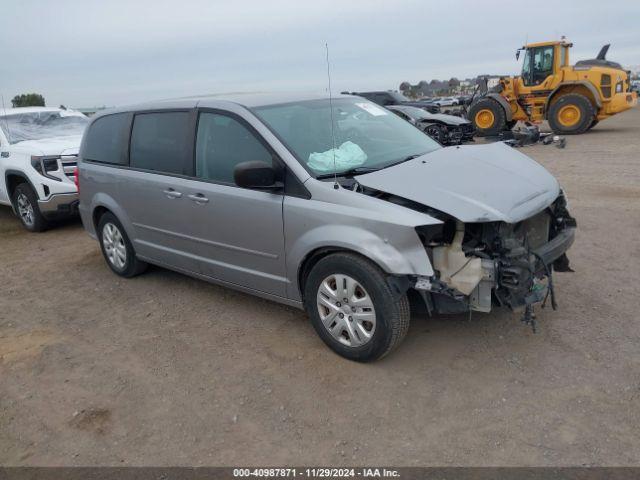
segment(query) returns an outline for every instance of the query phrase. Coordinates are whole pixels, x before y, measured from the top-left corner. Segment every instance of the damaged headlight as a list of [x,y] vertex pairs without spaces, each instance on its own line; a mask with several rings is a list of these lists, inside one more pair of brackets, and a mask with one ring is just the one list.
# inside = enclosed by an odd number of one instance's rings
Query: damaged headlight
[[568,198],[564,189],[560,189],[560,194],[558,198],[562,198],[564,202],[564,206],[568,211],[570,207]]

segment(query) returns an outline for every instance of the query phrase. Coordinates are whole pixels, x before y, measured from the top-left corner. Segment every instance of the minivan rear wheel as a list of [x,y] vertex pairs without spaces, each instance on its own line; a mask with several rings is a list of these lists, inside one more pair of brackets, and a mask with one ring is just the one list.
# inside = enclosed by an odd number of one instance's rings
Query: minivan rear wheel
[[127,236],[125,231],[118,219],[112,213],[106,213],[101,216],[98,226],[98,235],[103,255],[108,265],[114,273],[127,278],[135,276],[146,270],[148,266],[146,262],[140,261],[136,256],[135,252],[131,243]]
[[399,295],[391,290],[385,274],[374,264],[368,260],[350,253],[335,253],[322,258],[311,270],[305,282],[305,308],[317,333],[330,348],[343,357],[353,360],[364,362],[372,361],[383,357],[400,344],[408,329],[410,317],[409,304],[406,294]]

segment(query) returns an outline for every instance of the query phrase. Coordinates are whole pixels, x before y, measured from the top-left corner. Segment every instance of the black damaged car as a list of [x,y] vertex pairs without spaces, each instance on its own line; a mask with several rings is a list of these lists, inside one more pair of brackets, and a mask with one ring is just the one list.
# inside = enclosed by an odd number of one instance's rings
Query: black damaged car
[[458,116],[443,114],[434,114],[417,107],[402,105],[387,105],[386,108],[407,121],[413,124],[442,145],[457,145],[466,142],[472,141],[476,132],[473,125],[470,121]]

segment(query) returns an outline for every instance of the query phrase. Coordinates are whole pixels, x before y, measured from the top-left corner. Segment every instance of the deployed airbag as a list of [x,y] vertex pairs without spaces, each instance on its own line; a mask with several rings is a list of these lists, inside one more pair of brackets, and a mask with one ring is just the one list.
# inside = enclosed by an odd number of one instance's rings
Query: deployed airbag
[[350,141],[346,141],[338,148],[333,148],[324,152],[314,152],[310,154],[308,163],[309,167],[318,172],[326,172],[341,171],[361,166],[367,159],[366,153],[356,144]]

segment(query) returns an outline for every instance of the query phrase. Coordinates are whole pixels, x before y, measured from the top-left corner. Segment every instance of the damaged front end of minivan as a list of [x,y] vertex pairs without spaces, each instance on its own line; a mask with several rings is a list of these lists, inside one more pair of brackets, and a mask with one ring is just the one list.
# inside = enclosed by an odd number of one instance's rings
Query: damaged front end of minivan
[[463,223],[450,217],[444,219],[442,224],[416,228],[429,256],[436,274],[432,278],[420,277],[415,278],[414,288],[421,294],[430,313],[460,313],[470,311],[488,312],[496,305],[523,312],[523,321],[535,328],[535,318],[532,307],[536,304],[546,305],[547,298],[555,310],[556,304],[553,282],[553,272],[571,272],[566,252],[575,240],[576,220],[568,213],[566,198],[562,191],[555,201],[547,208],[533,216],[514,224],[502,222]]
[[444,148],[393,167],[357,177],[359,192],[427,215],[437,221],[415,228],[427,254],[433,271],[432,276],[414,276],[412,286],[423,298],[429,313],[490,312],[495,305],[523,312],[523,320],[535,328],[533,306],[548,301],[556,308],[553,272],[571,271],[566,253],[574,241],[577,221],[568,212],[566,197],[555,178],[535,161],[503,145],[489,144],[473,147],[467,146]]

